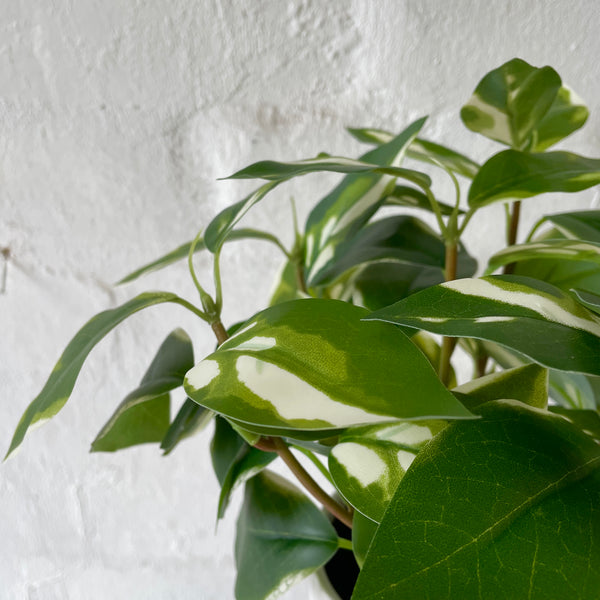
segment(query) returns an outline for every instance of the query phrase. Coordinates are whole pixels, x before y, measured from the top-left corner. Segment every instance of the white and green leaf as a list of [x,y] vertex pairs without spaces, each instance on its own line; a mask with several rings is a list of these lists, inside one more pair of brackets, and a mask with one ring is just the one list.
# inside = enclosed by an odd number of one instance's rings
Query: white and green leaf
[[559,289],[539,280],[516,276],[493,276],[476,279],[463,279],[444,283],[410,296],[391,306],[371,314],[367,319],[375,319],[425,330],[446,336],[467,337],[492,341],[518,352],[543,366],[600,376],[600,318]]
[[306,299],[279,304],[257,314],[236,334],[187,374],[184,388],[193,400],[227,417],[269,434],[271,428],[288,430],[288,437],[295,438],[298,433],[320,439],[351,426],[403,419],[448,418],[470,418],[470,414],[442,385],[427,360],[403,333],[396,328],[362,321],[368,311],[342,301]]

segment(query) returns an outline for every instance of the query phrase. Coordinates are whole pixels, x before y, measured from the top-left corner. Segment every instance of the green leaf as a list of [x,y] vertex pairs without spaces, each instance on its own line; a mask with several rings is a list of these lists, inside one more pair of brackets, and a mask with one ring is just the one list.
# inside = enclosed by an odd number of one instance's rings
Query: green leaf
[[353,516],[352,541],[354,555],[358,565],[362,568],[373,538],[379,525],[359,512],[355,512]]
[[461,110],[460,116],[466,127],[489,138],[519,149],[531,146],[532,133],[552,106],[561,86],[561,78],[549,65],[538,69],[519,59],[513,59],[487,74],[479,83],[470,99]]
[[515,350],[546,367],[600,376],[600,319],[554,286],[534,279],[516,276],[493,276],[479,279],[465,279],[448,282],[422,291],[370,315],[367,319],[376,319],[421,329],[446,336],[470,337],[492,341]]
[[587,308],[595,313],[600,314],[600,295],[592,293],[587,291],[574,289],[573,292],[579,302]]
[[465,600],[485,598],[537,599],[558,598],[595,598],[600,587],[600,555],[595,551],[600,541],[600,521],[596,507],[600,501],[600,449],[597,443],[565,418],[512,401],[496,401],[479,407],[483,420],[451,424],[421,452],[401,482],[372,543],[353,596],[354,600],[412,598],[460,598]]
[[[117,285],[130,282],[146,274],[166,267],[181,260],[187,259],[192,242],[187,242],[170,252],[154,261],[143,266],[136,270],[117,282]],[[234,241],[248,239],[257,239],[271,242],[281,248],[281,242],[273,235],[259,230],[248,228],[240,228],[229,233],[226,241]],[[197,242],[195,253],[206,249],[203,238]]]
[[269,302],[269,306],[300,298],[301,294],[298,288],[298,284],[296,272],[296,266],[293,261],[287,259],[275,280],[275,285]]
[[[479,169],[479,165],[474,161],[462,154],[456,151],[436,143],[416,137],[407,150],[407,157],[438,166],[440,165],[456,173],[469,178],[473,178]],[[365,128],[361,129],[348,128],[348,132],[361,142],[378,145],[389,142],[394,136],[390,133],[382,130]]]
[[222,486],[232,463],[240,450],[245,445],[245,441],[239,436],[228,421],[220,416],[216,416],[215,421],[215,428],[210,448],[213,469],[220,485]]
[[[590,211],[581,211],[548,215],[544,217],[541,221],[551,223],[566,238],[591,242],[596,243],[600,243],[600,211],[596,210]],[[537,229],[538,224],[534,229]]]
[[282,182],[294,177],[319,172],[331,172],[348,174],[365,173],[373,173],[403,178],[423,186],[431,186],[431,181],[427,175],[414,170],[383,164],[375,164],[360,160],[338,157],[326,156],[321,158],[307,159],[293,162],[259,161],[231,175],[226,179],[263,179],[276,182]]
[[471,185],[468,195],[469,205],[476,209],[500,200],[528,198],[537,195],[550,192],[578,192],[600,183],[600,160],[588,158],[566,152],[552,152],[537,154],[532,154],[515,150],[505,150],[491,157],[481,168]]
[[[383,203],[395,184],[395,179],[391,176],[368,172],[347,175],[328,195],[319,202],[311,212],[306,223],[305,252],[306,279],[309,286],[323,268],[327,267],[330,261],[335,257],[337,244],[352,236],[364,225]],[[389,142],[363,155],[360,160],[365,162],[397,166],[403,160],[407,147],[425,123],[424,118],[415,122]]]
[[546,408],[548,403],[548,370],[535,364],[529,364],[523,366],[486,375],[456,387],[452,391],[470,410],[474,410],[477,406],[489,401],[503,399],[514,399],[536,408]]
[[182,440],[187,438],[203,429],[210,421],[215,414],[194,402],[190,399],[186,398],[174,419],[165,433],[160,446],[163,451],[164,456],[168,455]]
[[247,482],[243,507],[238,521],[235,554],[237,569],[235,596],[237,600],[259,600],[283,593],[292,585],[324,565],[338,549],[337,534],[323,513],[294,486],[275,474],[264,471]]
[[596,410],[571,409],[560,406],[552,406],[548,408],[552,413],[560,415],[567,419],[579,428],[582,432],[591,437],[598,443],[600,443],[600,416]]
[[587,376],[577,373],[569,373],[552,370],[550,373],[550,386],[549,391],[551,398],[560,404],[569,408],[582,409],[595,409],[600,399],[600,387],[597,382],[598,378]]
[[[407,186],[397,185],[390,191],[389,195],[385,197],[384,205],[406,207],[423,209],[433,213],[432,207],[427,195],[414,188]],[[454,207],[439,201],[438,202],[442,215],[448,215],[452,214]],[[459,215],[465,212],[459,209]]]
[[185,374],[194,364],[193,350],[190,338],[182,329],[176,329],[165,339],[141,381],[140,386],[125,398],[92,443],[91,451],[102,451],[109,452],[139,444],[161,441],[169,427],[170,419],[170,396],[168,392],[182,385]]
[[596,243],[574,240],[551,239],[550,240],[510,246],[494,254],[489,260],[489,265],[485,273],[489,274],[507,264],[543,258],[544,260],[553,259],[561,259],[565,261],[586,262],[600,265],[600,243]]
[[88,321],[69,343],[52,372],[41,392],[30,404],[24,413],[17,427],[5,458],[9,456],[22,442],[29,427],[34,424],[47,420],[56,415],[68,400],[84,362],[91,350],[104,336],[125,319],[131,315],[143,309],[156,304],[167,302],[182,304],[183,300],[174,294],[163,292],[149,292],[137,296],[119,307],[102,312]]
[[233,233],[233,228],[248,211],[278,185],[281,182],[275,181],[263,185],[248,196],[242,200],[226,208],[213,218],[205,230],[204,239],[205,246],[209,251],[214,253],[218,251],[222,245]]
[[571,90],[563,85],[559,90],[550,108],[536,127],[532,135],[533,142],[532,151],[541,152],[569,135],[583,126],[589,115],[589,111],[580,98]]
[[[383,260],[391,260],[418,265],[422,268],[434,267],[443,270],[445,262],[445,244],[442,238],[427,225],[415,217],[404,215],[397,215],[371,223],[358,232],[356,236],[339,245],[334,259],[312,279],[312,285],[329,285],[350,269]],[[459,276],[470,276],[476,271],[477,264],[461,247],[458,260]]]
[[259,426],[268,436],[270,428],[289,429],[287,436],[295,439],[298,432],[311,433],[314,439],[321,439],[349,426],[400,419],[441,418],[467,418],[471,416],[442,385],[427,360],[402,332],[389,326],[361,321],[368,314],[367,310],[334,300],[305,299],[279,304],[257,314],[234,336],[187,374],[185,384],[186,391],[193,400],[221,414],[246,424],[252,430]]

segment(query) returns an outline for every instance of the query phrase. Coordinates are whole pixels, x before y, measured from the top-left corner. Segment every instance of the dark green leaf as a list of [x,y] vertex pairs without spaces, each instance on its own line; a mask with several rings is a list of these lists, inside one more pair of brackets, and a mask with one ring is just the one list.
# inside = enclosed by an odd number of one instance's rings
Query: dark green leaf
[[187,374],[185,386],[188,395],[198,403],[243,423],[253,430],[258,426],[267,434],[270,427],[289,429],[288,437],[296,438],[296,431],[313,433],[313,439],[320,439],[348,426],[401,419],[438,418],[467,418],[471,416],[442,385],[426,359],[404,334],[394,327],[361,321],[369,313],[364,309],[334,300],[305,299],[279,304],[257,314],[246,326]]
[[215,422],[215,428],[210,449],[213,468],[220,485],[222,486],[232,463],[240,450],[245,444],[244,440],[239,436],[228,421],[222,417],[216,415]]
[[238,521],[235,554],[237,569],[235,596],[237,600],[260,600],[284,592],[292,585],[325,564],[337,550],[337,534],[323,513],[294,486],[275,474],[264,471],[247,482],[243,507]]
[[[412,187],[397,185],[385,199],[385,205],[409,207],[422,209],[431,212],[433,211],[431,204],[427,196],[422,192]],[[438,204],[443,215],[450,215],[455,208],[438,200]],[[460,215],[465,211],[459,210]]]
[[92,443],[91,451],[113,451],[139,444],[161,441],[169,427],[170,417],[170,397],[168,392],[182,385],[185,374],[194,364],[193,350],[190,338],[182,329],[176,329],[165,340],[160,347],[149,368],[142,379],[140,386],[126,397]]
[[574,239],[596,243],[600,243],[600,211],[596,210],[590,211],[580,211],[550,215],[543,217],[542,221],[552,223],[563,236],[570,239]]
[[356,561],[360,568],[363,566],[368,550],[378,528],[378,524],[360,513],[356,512],[353,517],[352,540],[353,550]]
[[269,306],[296,299],[297,299],[302,295],[299,291],[296,270],[296,266],[293,261],[287,260],[284,264],[275,282],[275,286],[269,302]]
[[550,373],[550,387],[549,391],[551,398],[560,404],[569,408],[584,409],[595,409],[597,405],[600,406],[600,387],[598,383],[599,378],[595,377],[587,376],[577,373],[571,373],[552,370]]
[[480,406],[482,420],[451,424],[419,454],[402,480],[374,538],[353,596],[354,600],[413,598],[461,599],[502,598],[538,600],[553,598],[596,598],[600,587],[600,555],[596,550],[600,541],[600,516],[596,508],[600,500],[600,449],[596,441],[564,418],[514,401],[496,401]]
[[560,406],[552,406],[548,408],[552,413],[561,415],[570,421],[580,429],[584,433],[590,436],[598,443],[600,443],[600,416],[596,410],[571,409]]
[[566,152],[552,152],[537,154],[532,154],[515,150],[505,150],[491,157],[481,168],[471,185],[468,195],[468,202],[471,207],[478,208],[500,200],[528,198],[537,195],[550,192],[578,192],[600,183],[600,160],[588,158]]
[[160,448],[164,451],[163,455],[167,455],[184,439],[203,429],[213,417],[214,413],[199,405],[187,397],[167,430],[161,442]]
[[561,78],[551,67],[536,68],[519,59],[513,59],[487,74],[479,83],[470,99],[461,110],[461,119],[468,128],[485,136],[518,149],[531,147],[533,132],[551,107],[561,87]]
[[164,292],[152,292],[139,295],[119,307],[100,313],[87,322],[69,343],[52,372],[42,391],[30,404],[23,415],[17,427],[6,456],[10,455],[20,444],[30,426],[49,419],[59,412],[69,398],[83,364],[89,353],[100,340],[116,326],[129,316],[143,309],[153,305],[166,302],[181,303],[181,299],[176,295]]
[[538,280],[515,276],[493,276],[479,279],[465,279],[448,282],[422,291],[374,313],[367,317],[425,330],[447,336],[470,337],[492,341],[515,350],[546,367],[600,376],[600,319],[557,288]]

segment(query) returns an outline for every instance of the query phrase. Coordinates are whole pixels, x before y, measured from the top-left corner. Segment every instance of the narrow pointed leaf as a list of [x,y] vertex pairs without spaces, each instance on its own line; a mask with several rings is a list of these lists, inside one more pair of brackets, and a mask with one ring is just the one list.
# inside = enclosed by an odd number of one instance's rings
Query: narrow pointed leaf
[[[439,166],[440,164],[447,169],[469,178],[473,178],[479,169],[479,165],[474,161],[462,154],[456,151],[436,143],[417,137],[410,145],[407,150],[407,157],[424,162]],[[361,129],[352,128],[348,128],[348,132],[361,142],[378,145],[389,142],[394,136],[390,133],[382,130],[365,128]]]
[[597,406],[600,406],[600,378],[588,376],[578,373],[570,373],[550,370],[549,389],[549,393],[553,400],[561,405],[571,409],[586,409],[595,410]]
[[215,414],[194,402],[190,399],[186,398],[174,419],[165,433],[160,446],[163,451],[164,456],[169,455],[181,441],[189,437],[203,429],[210,421]]
[[600,160],[589,158],[566,152],[552,152],[535,154],[511,150],[505,150],[491,157],[481,168],[471,185],[468,195],[468,202],[471,207],[478,208],[500,200],[527,198],[549,192],[578,192],[600,183]]
[[273,473],[264,471],[247,482],[244,502],[238,522],[235,550],[237,573],[235,596],[237,600],[261,600],[283,593],[292,585],[324,565],[337,550],[337,534],[323,513],[303,494],[293,485]]
[[536,259],[557,259],[568,261],[595,263],[600,266],[600,243],[587,242],[576,240],[548,240],[540,242],[533,242],[525,244],[510,246],[493,255],[489,260],[486,274],[489,274],[507,264]]
[[592,293],[587,291],[574,289],[573,292],[579,302],[587,308],[597,314],[600,314],[600,295]]
[[[181,260],[187,259],[192,242],[188,242],[178,247],[172,251],[150,263],[146,264],[117,282],[118,285],[130,282],[148,273],[164,268]],[[248,228],[240,228],[229,233],[226,241],[234,241],[246,239],[257,239],[271,242],[281,248],[281,242],[273,235],[259,230]],[[196,243],[195,253],[206,249],[203,238]]]
[[541,152],[569,135],[583,126],[590,113],[580,97],[566,86],[561,86],[550,108],[535,128],[532,138],[534,143],[532,148],[533,152]]
[[207,249],[211,252],[215,253],[232,233],[233,228],[239,221],[255,204],[259,202],[280,183],[276,181],[267,183],[262,186],[242,200],[226,208],[222,211],[211,221],[206,229],[204,236],[204,242]]
[[[430,201],[424,193],[414,188],[407,186],[397,185],[385,199],[385,205],[394,206],[399,206],[423,209],[429,212],[433,212]],[[448,215],[452,214],[454,207],[439,201],[438,202],[442,215]],[[460,215],[465,211],[459,210]]]
[[487,137],[516,148],[521,148],[531,145],[532,132],[549,110],[555,99],[561,86],[561,78],[551,67],[536,68],[519,59],[513,59],[487,74],[479,83],[470,99],[461,110],[461,119],[468,128]]
[[425,290],[370,315],[367,319],[376,319],[417,328],[447,336],[469,337],[491,341],[515,350],[541,365],[555,369],[600,375],[600,318],[584,308],[572,298],[553,286],[534,279],[515,276],[493,276],[479,279],[465,279],[448,282]]
[[185,374],[194,364],[193,350],[190,338],[182,329],[175,329],[163,342],[141,382],[139,387],[126,397],[99,433],[91,446],[91,451],[112,451],[138,444],[161,441],[169,427],[170,421],[170,397],[168,392],[182,385]]
[[579,211],[545,216],[542,221],[551,223],[565,238],[574,239],[596,243],[600,243],[600,211],[596,210],[590,211]]
[[548,370],[536,364],[530,364],[486,375],[454,388],[452,392],[471,410],[484,403],[492,400],[507,399],[517,400],[535,408],[546,408],[548,403]]
[[181,299],[174,294],[163,292],[149,292],[137,296],[119,307],[100,313],[87,322],[69,343],[64,351],[39,395],[33,400],[24,413],[17,427],[6,456],[10,455],[22,442],[28,429],[32,425],[49,419],[59,412],[69,398],[84,362],[91,350],[104,336],[125,319],[135,313],[147,307],[166,302],[181,303]]
[[[380,207],[395,184],[395,180],[392,176],[366,172],[347,175],[328,195],[319,202],[311,212],[306,223],[305,250],[306,279],[309,286],[322,269],[328,266],[329,262],[335,257],[337,244],[354,235]],[[418,120],[389,142],[378,147],[362,156],[361,161],[397,167],[403,160],[407,147],[426,122],[424,118]]]
[[187,374],[185,384],[188,395],[198,403],[235,420],[262,428],[288,428],[290,437],[295,437],[295,431],[310,433],[318,440],[349,426],[400,419],[445,418],[467,418],[471,415],[442,385],[427,360],[402,332],[389,326],[361,321],[369,312],[340,301],[309,299],[279,304],[257,314],[234,336]]
[[595,551],[600,541],[600,517],[596,508],[600,500],[600,448],[594,439],[565,418],[512,401],[497,401],[481,406],[482,420],[451,424],[420,453],[401,482],[376,534],[359,577],[353,598],[357,600],[411,598],[506,598],[540,600],[550,598],[595,598],[600,587],[600,555]]

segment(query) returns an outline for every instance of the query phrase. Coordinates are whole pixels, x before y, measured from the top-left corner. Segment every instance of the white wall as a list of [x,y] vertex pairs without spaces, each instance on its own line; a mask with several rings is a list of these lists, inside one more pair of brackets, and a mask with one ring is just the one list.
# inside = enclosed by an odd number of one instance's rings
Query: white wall
[[[585,155],[600,156],[599,6],[595,0],[374,0],[265,0],[137,1],[129,0],[3,1],[0,11],[0,247],[10,247],[6,288],[0,295],[0,442],[5,449],[22,412],[38,391],[69,338],[89,317],[146,289],[167,288],[194,300],[194,292],[183,264],[121,289],[110,285],[132,269],[190,239],[217,212],[252,188],[252,183],[215,180],[261,158],[298,159],[324,151],[355,156],[363,149],[343,131],[346,125],[382,127],[397,131],[423,113],[431,116],[425,135],[482,159],[496,147],[463,129],[457,113],[484,72],[517,55],[536,65],[550,64],[586,99],[592,113],[586,129],[563,145]],[[89,443],[125,393],[135,386],[158,345],[170,330],[180,324],[193,336],[199,358],[213,347],[210,330],[180,309],[158,307],[136,316],[102,343],[84,369],[73,396],[59,416],[26,439],[22,452],[0,467],[0,592],[6,599],[218,599],[232,597],[234,510],[214,536],[217,488],[206,453],[210,430],[185,444],[164,460],[155,447],[142,447],[114,454],[87,454]],[[234,244],[223,255],[226,324],[250,315],[264,305],[279,256],[265,244],[253,243],[248,251]],[[273,228],[290,241],[288,196],[294,195],[303,215],[337,178],[313,176],[292,182],[249,215],[245,223]],[[470,248],[478,257],[503,243],[498,208],[471,223]],[[542,207],[554,210],[591,206],[594,190],[577,197],[533,200],[525,205],[523,231]],[[307,584],[285,597],[307,598]],[[198,268],[210,267],[205,257]]]

